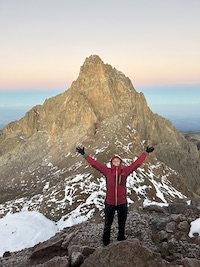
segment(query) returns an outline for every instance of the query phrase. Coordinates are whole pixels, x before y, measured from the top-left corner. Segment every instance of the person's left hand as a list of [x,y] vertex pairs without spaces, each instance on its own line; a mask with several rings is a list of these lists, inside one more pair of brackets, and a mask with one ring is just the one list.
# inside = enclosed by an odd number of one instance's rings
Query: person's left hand
[[147,146],[146,151],[148,153],[150,153],[154,151],[154,147],[151,147]]

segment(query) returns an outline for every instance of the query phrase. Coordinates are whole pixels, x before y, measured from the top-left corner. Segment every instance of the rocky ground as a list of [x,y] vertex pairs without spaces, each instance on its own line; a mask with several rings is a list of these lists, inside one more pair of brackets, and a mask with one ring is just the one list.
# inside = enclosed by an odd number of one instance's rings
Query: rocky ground
[[191,239],[188,235],[190,228],[190,223],[199,217],[198,200],[191,205],[184,203],[174,203],[166,207],[151,206],[144,208],[140,206],[140,202],[133,204],[129,208],[129,213],[126,228],[127,240],[120,242],[116,241],[117,231],[117,218],[115,218],[112,229],[111,243],[106,248],[102,244],[101,239],[103,228],[103,221],[90,221],[68,228],[63,229],[60,233],[50,239],[31,248],[16,252],[6,252],[0,260],[0,266],[5,267],[31,267],[35,266],[40,267],[79,267],[89,267],[96,266],[101,267],[105,266],[110,267],[120,266],[157,267],[173,266],[178,267],[195,267],[200,266],[200,237],[196,233]]

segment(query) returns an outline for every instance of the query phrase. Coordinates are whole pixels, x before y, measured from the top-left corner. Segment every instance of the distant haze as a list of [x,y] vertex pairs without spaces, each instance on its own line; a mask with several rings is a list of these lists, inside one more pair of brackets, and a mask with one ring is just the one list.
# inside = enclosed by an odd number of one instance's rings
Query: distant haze
[[[186,104],[152,104],[148,104],[150,108],[153,112],[158,114],[163,117],[164,117],[172,122],[173,124],[178,130],[183,131],[200,132],[200,105]],[[16,106],[4,107],[0,107],[0,115],[1,113],[0,122],[0,129],[1,129],[6,125],[11,122],[15,120],[18,120],[25,116],[26,112],[30,110],[34,105],[30,106]],[[41,104],[44,102],[39,100],[37,104]]]
[[[148,105],[153,112],[158,114],[170,120],[177,129],[181,131],[189,131],[200,132],[200,86],[187,86],[189,87],[183,86],[175,87],[147,87],[135,88],[137,92],[142,92],[146,99]],[[48,91],[26,91],[0,92],[0,130],[7,124],[15,120],[21,119],[30,109],[36,105],[42,105],[47,98],[53,97],[59,94],[64,92],[66,88],[64,89]]]

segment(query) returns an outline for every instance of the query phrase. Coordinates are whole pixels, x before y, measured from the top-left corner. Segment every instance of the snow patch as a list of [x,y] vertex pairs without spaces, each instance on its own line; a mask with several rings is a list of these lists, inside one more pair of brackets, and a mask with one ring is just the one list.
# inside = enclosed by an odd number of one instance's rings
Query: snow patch
[[191,227],[188,235],[191,239],[194,235],[195,234],[196,234],[200,235],[200,218],[196,219],[195,221],[191,222]]
[[149,199],[145,199],[143,202],[143,207],[145,207],[149,206],[154,205],[162,207],[164,207],[162,206],[166,207],[170,205],[167,203],[158,202],[147,200]]
[[1,238],[0,249],[0,255],[1,257],[6,250],[12,252],[20,250],[26,248],[32,247],[40,242],[47,240],[51,237],[55,235],[58,230],[56,226],[55,222],[48,219],[40,213],[35,211],[29,212],[31,211],[23,211],[18,213],[6,215],[4,218],[0,219],[0,234]]

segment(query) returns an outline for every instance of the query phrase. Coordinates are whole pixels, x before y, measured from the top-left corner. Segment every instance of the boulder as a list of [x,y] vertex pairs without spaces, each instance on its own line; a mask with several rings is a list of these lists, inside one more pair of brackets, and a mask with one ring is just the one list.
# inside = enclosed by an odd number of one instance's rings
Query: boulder
[[116,242],[107,246],[108,247],[97,248],[95,252],[88,257],[81,266],[82,267],[120,267],[124,266],[135,267],[135,266],[140,267],[167,267],[171,265],[162,259],[159,254],[154,253],[142,245],[138,239],[131,239],[133,240],[128,240],[120,242]]

